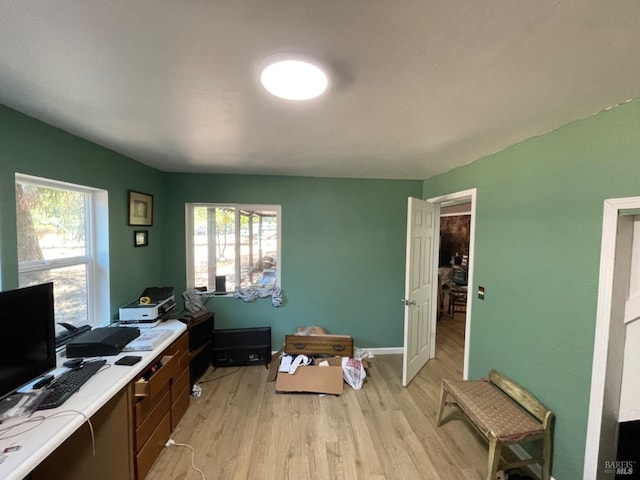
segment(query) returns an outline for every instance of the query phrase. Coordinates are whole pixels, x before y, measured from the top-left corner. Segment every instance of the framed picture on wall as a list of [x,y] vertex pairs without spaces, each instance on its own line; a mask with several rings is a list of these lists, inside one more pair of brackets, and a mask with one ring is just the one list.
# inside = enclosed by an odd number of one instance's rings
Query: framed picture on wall
[[153,226],[153,196],[148,194],[129,190],[128,195],[128,225],[133,226]]
[[148,231],[134,231],[134,245],[135,247],[139,247],[148,246]]

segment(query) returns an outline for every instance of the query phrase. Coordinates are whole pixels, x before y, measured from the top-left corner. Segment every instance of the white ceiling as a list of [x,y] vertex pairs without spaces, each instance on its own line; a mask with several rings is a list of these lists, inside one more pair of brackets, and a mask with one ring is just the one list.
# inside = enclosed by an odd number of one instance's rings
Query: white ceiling
[[[640,95],[640,2],[636,0],[467,0],[2,0],[0,4],[0,103],[164,171],[269,174],[369,178],[424,179]],[[256,67],[266,56],[286,49],[324,61],[332,75],[331,91],[318,99],[296,104],[268,96],[259,85]]]

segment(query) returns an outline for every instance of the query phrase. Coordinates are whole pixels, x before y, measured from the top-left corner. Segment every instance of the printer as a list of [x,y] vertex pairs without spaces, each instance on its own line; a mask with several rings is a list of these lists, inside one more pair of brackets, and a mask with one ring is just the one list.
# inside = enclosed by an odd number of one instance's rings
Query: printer
[[119,321],[120,325],[130,325],[143,326],[146,324],[156,325],[162,319],[164,315],[176,306],[175,297],[173,293],[173,287],[148,287],[142,293],[137,300],[119,308]]

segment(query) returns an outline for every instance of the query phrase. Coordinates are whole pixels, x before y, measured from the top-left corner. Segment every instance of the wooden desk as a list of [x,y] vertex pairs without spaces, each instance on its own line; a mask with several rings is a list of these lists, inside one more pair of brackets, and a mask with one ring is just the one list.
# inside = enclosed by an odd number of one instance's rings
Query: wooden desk
[[[102,370],[92,378],[75,394],[60,407],[56,409],[36,412],[31,418],[42,416],[47,420],[26,424],[10,433],[18,435],[0,441],[0,449],[13,445],[22,445],[19,451],[8,454],[6,459],[0,466],[0,478],[7,480],[21,480],[31,474],[33,480],[44,478],[48,480],[59,478],[67,480],[78,478],[97,480],[135,479],[133,439],[131,386],[160,354],[171,348],[186,330],[185,325],[177,321],[168,321],[155,328],[170,330],[173,334],[152,351],[134,353],[143,357],[141,362],[131,367],[112,365],[116,360],[129,353],[106,357],[110,367]],[[95,433],[96,457],[93,456],[90,432],[84,418],[91,418]],[[59,357],[57,374],[64,370],[61,366],[64,359]],[[3,423],[2,428],[18,423],[22,420]]]

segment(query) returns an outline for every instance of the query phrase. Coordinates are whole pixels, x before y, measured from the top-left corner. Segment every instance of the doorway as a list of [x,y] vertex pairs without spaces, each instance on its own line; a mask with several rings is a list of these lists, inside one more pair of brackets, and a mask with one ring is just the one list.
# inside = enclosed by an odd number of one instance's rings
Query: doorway
[[[471,303],[473,288],[473,276],[475,233],[476,189],[471,189],[428,199],[429,203],[438,204],[440,208],[440,219],[463,214],[468,222],[468,243],[465,254],[456,242],[453,246],[453,251],[446,251],[450,246],[445,245],[441,262],[448,262],[443,256],[448,256],[450,264],[453,256],[452,275],[455,267],[456,280],[450,283],[462,287],[466,287],[465,300],[458,313],[454,312],[458,306],[453,304],[451,312],[454,318],[464,318],[464,345],[462,377],[468,380],[469,364],[469,352],[471,321]],[[449,312],[449,299],[445,298],[442,306],[443,314]],[[436,345],[438,346],[437,319],[433,319]],[[436,222],[438,230],[436,238],[440,237],[440,221]]]
[[[638,295],[630,295],[640,289],[638,285],[638,274],[632,269],[632,258],[640,249],[638,242],[640,229],[637,225],[640,211],[640,197],[605,199],[603,221],[598,296],[591,387],[583,479],[615,478],[615,470],[607,469],[606,465],[615,465],[619,422],[629,413],[639,409],[634,402],[630,404],[625,396],[625,376],[634,379],[637,375],[624,375],[626,365],[635,366],[634,362],[625,361],[626,353],[636,353],[626,347],[626,337],[630,336],[629,326],[634,322],[633,328],[637,328],[636,321],[640,316]],[[638,398],[634,393],[631,398]]]
[[466,307],[469,295],[468,284],[468,270],[471,215],[471,202],[441,207],[440,212],[440,236],[438,262],[438,306],[435,349],[436,357],[447,360],[456,367],[455,377],[461,379],[464,360],[464,344],[466,321]]

